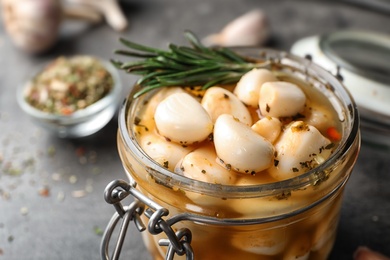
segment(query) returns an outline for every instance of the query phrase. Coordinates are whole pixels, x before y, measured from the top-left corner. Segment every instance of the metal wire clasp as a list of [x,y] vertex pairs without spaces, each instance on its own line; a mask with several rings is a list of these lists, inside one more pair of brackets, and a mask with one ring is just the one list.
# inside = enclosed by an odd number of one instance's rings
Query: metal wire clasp
[[[115,207],[116,211],[107,226],[103,235],[101,246],[101,257],[105,260],[111,259],[108,252],[109,243],[116,226],[121,218],[123,219],[118,238],[111,260],[118,260],[120,255],[130,221],[134,221],[136,228],[141,232],[146,231],[146,226],[140,217],[143,213],[149,220],[147,227],[150,234],[155,235],[164,232],[168,238],[159,240],[159,245],[168,247],[165,259],[172,260],[176,254],[181,256],[186,255],[186,260],[193,260],[194,256],[193,251],[191,246],[192,234],[190,230],[186,228],[182,228],[175,232],[171,226],[180,220],[180,218],[164,220],[169,214],[169,210],[162,207],[144,195],[135,188],[137,184],[131,185],[122,180],[115,180],[107,185],[104,193],[104,197],[107,203],[111,204]],[[121,201],[129,195],[131,195],[136,199],[128,206],[123,206]]]

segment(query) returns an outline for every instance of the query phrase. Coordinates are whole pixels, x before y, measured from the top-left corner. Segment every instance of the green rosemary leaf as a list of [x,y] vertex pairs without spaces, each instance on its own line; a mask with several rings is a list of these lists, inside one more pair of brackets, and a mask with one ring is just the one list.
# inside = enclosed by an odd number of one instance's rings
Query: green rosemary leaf
[[[153,79],[159,76],[167,75],[172,73],[172,71],[168,70],[164,70],[166,71],[156,71],[148,73],[147,75],[139,79],[136,84],[138,85],[142,85],[146,84],[146,82],[150,83]],[[157,80],[156,81],[157,83]]]
[[207,53],[209,51],[199,40],[193,33],[189,31],[185,31],[184,34],[185,37],[195,49],[201,50]]
[[158,88],[161,88],[161,85],[157,84],[155,85],[149,85],[143,88],[136,93],[135,93],[133,97],[136,98],[148,92]]
[[253,61],[241,56],[229,48],[213,48],[205,47],[193,33],[186,31],[184,35],[189,42],[191,46],[178,46],[174,44],[170,44],[167,51],[149,47],[126,40],[122,38],[120,40],[129,50],[119,50],[115,52],[116,54],[138,58],[142,60],[128,62],[116,61],[111,62],[118,68],[130,73],[142,76],[137,82],[140,89],[133,97],[137,97],[154,89],[172,86],[201,86],[205,89],[217,84],[230,84],[238,82],[242,75],[254,68],[268,68],[272,65],[272,61]]
[[[211,72],[220,68],[220,66],[215,66],[211,67],[202,67],[190,70],[178,72],[179,73],[174,73],[172,74],[159,77],[160,78],[169,78],[167,77],[175,78],[179,80],[181,79],[179,78],[184,78],[184,77],[197,74],[198,77],[211,75],[210,74]],[[199,74],[203,72],[206,72],[202,74]]]
[[236,82],[241,78],[242,74],[238,73],[235,74],[233,73],[226,74],[218,76],[211,80],[207,83],[203,85],[202,89],[204,89],[204,90],[210,87],[220,84],[230,84]]
[[158,56],[156,54],[148,53],[140,53],[131,51],[123,50],[115,50],[114,53],[117,54],[127,56],[143,58],[150,58]]
[[204,82],[204,78],[209,77],[208,81],[214,80],[215,77],[219,78],[220,77],[226,78],[227,76],[226,72],[219,72],[219,74],[217,73],[213,73],[211,78],[208,74],[199,74],[187,75],[179,78],[175,77],[156,77],[156,80],[163,86],[170,86],[168,85],[177,86],[195,86],[200,85]]
[[215,50],[222,55],[227,57],[229,59],[236,62],[243,63],[247,63],[247,61],[242,57],[236,53],[231,50],[227,48],[220,48]]
[[135,43],[127,40],[123,38],[120,38],[120,42],[126,46],[132,49],[142,51],[151,53],[160,54],[160,55],[166,53],[166,51],[155,48],[150,47]]
[[114,66],[115,67],[118,69],[122,69],[122,67],[123,63],[120,61],[115,60],[111,59],[110,61]]

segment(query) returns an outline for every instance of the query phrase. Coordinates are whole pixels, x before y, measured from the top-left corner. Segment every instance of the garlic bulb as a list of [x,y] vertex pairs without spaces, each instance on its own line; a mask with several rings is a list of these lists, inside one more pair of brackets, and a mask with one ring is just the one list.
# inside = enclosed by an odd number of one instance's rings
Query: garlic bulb
[[208,46],[212,45],[229,46],[256,46],[261,45],[268,39],[269,35],[269,27],[267,19],[265,15],[261,9],[257,9],[249,12],[235,19],[226,25],[222,30],[222,31],[216,34],[212,34],[203,39],[202,43]]
[[194,97],[186,93],[174,93],[163,100],[157,107],[154,115],[156,126],[160,134],[172,141],[180,144],[187,145],[205,140],[213,131],[213,123],[208,113]]
[[242,173],[253,174],[269,168],[271,166],[274,154],[274,148],[271,143],[264,138],[253,131],[250,127],[239,121],[231,115],[224,114],[217,118],[214,128],[214,142],[217,154],[219,158],[226,167]]
[[60,0],[2,0],[2,9],[5,27],[8,33],[11,37],[16,46],[30,53],[39,53],[44,51],[53,46],[57,39],[58,31],[62,18],[62,9]]

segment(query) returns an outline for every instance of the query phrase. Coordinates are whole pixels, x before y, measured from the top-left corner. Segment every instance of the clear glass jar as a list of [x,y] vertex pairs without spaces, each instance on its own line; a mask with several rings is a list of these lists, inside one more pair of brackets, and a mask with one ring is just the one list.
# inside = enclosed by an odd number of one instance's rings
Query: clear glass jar
[[[273,61],[272,70],[299,78],[325,95],[335,109],[341,123],[342,139],[332,155],[320,166],[297,177],[279,182],[258,185],[230,186],[201,182],[173,173],[155,162],[142,150],[136,139],[133,124],[142,111],[143,106],[153,93],[146,94],[134,100],[131,93],[121,110],[119,118],[118,147],[123,165],[132,186],[148,198],[169,211],[169,216],[184,215],[183,221],[176,221],[172,226],[174,231],[187,227],[192,233],[191,245],[195,259],[226,259],[327,259],[335,239],[344,187],[350,175],[358,154],[360,146],[359,121],[356,105],[348,92],[337,78],[308,60],[282,52],[266,49],[247,48],[238,50],[241,54],[260,59],[268,59]],[[168,248],[159,246],[160,239],[166,238],[165,233],[153,234],[144,231],[143,236],[144,242],[154,259],[164,259]],[[181,256],[174,259],[185,259],[186,256]],[[143,221],[148,221],[147,217],[143,215]]]

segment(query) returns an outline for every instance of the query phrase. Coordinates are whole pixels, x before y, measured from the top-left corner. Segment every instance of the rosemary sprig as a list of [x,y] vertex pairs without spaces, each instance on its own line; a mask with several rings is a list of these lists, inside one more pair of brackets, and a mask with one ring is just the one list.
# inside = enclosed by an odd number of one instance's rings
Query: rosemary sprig
[[169,50],[163,50],[146,46],[132,42],[122,38],[120,40],[122,44],[132,50],[118,50],[114,52],[117,54],[134,57],[143,59],[137,61],[125,62],[112,60],[112,63],[118,68],[134,74],[141,75],[141,77],[137,82],[141,90],[134,94],[134,99],[149,91],[158,88],[170,86],[201,86],[205,89],[218,84],[229,84],[238,82],[242,75],[254,68],[267,68],[271,65],[269,60],[256,62],[240,55],[228,48],[219,47],[213,48],[205,47],[192,32],[187,31],[183,34],[192,47],[169,44]]

